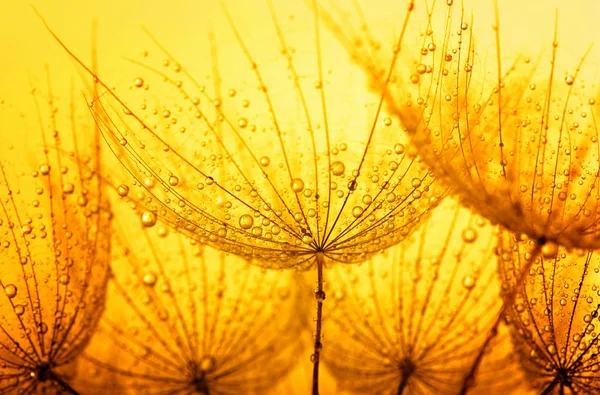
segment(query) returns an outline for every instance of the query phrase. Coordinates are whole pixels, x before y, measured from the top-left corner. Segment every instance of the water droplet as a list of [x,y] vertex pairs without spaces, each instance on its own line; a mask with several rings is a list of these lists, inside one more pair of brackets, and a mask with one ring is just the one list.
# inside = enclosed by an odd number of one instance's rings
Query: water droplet
[[340,176],[344,174],[345,170],[345,166],[343,162],[337,161],[331,164],[331,171],[333,175],[338,176]]
[[574,77],[570,75],[568,75],[565,77],[565,81],[567,85],[572,85],[574,82]]
[[470,227],[463,230],[462,235],[463,240],[467,243],[471,243],[475,241],[477,238],[477,231]]
[[118,186],[117,191],[118,195],[122,197],[126,197],[127,196],[129,192],[129,188],[127,185],[123,184]]
[[476,285],[476,281],[474,277],[468,275],[463,278],[463,285],[466,289],[470,290],[471,289]]
[[148,211],[144,211],[141,216],[141,220],[144,227],[151,227],[155,225],[157,221],[157,218],[155,213]]
[[20,316],[24,314],[25,309],[23,305],[16,305],[14,309],[15,314],[18,316]]
[[136,78],[134,81],[134,86],[139,88],[143,86],[144,84],[144,80],[141,78]]
[[556,243],[552,242],[547,242],[542,246],[541,251],[543,257],[548,258],[555,258],[558,252],[558,246]]
[[243,214],[239,219],[239,224],[241,228],[246,230],[251,228],[253,225],[253,217],[247,214]]
[[216,364],[216,362],[214,358],[210,357],[203,357],[200,364],[200,369],[205,372],[213,370]]
[[172,186],[177,186],[179,183],[179,178],[175,176],[171,176],[169,179],[169,184]]
[[50,171],[50,165],[46,164],[42,164],[39,169],[40,173],[43,175],[48,175]]
[[298,178],[294,178],[292,181],[291,186],[292,190],[297,193],[301,192],[304,188],[304,183],[302,179]]
[[397,143],[399,144],[395,144],[394,149],[395,153],[399,155],[401,155],[405,152],[405,148],[403,144]]
[[157,278],[155,274],[151,272],[146,274],[145,274],[143,278],[143,283],[148,286],[152,287],[156,284]]
[[74,191],[74,184],[70,183],[67,183],[63,185],[63,193],[68,194],[72,194]]
[[266,156],[264,156],[260,158],[260,162],[261,166],[265,167],[269,166],[270,162],[270,158]]
[[9,298],[12,298],[16,296],[18,290],[16,286],[12,284],[9,284],[5,286],[5,290],[6,294]]

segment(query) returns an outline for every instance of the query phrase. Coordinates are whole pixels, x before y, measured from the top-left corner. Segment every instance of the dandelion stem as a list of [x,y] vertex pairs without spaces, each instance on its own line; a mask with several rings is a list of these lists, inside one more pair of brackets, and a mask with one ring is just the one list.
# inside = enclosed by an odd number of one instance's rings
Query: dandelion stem
[[322,347],[321,339],[322,319],[322,308],[326,295],[323,288],[323,275],[324,255],[321,251],[316,253],[317,275],[317,288],[315,291],[315,296],[317,303],[316,327],[315,334],[314,351],[311,358],[313,363],[313,372],[312,395],[319,395],[319,390],[318,384],[319,378],[319,366],[320,354]]
[[58,384],[63,391],[68,394],[74,395],[78,395],[80,394],[65,381],[59,376],[53,372],[49,372],[49,379],[53,381]]
[[403,372],[399,386],[398,385],[397,395],[402,395],[407,386],[410,375],[410,372]]
[[[559,375],[557,375],[554,379],[541,393],[541,395],[548,395],[552,393],[554,389],[561,380]],[[562,389],[562,384],[561,387]]]
[[530,253],[530,257],[526,262],[520,273],[514,286],[510,293],[504,298],[503,306],[486,339],[474,361],[469,371],[465,376],[460,393],[460,395],[466,395],[469,390],[474,384],[476,372],[491,342],[498,335],[498,328],[509,307],[513,304],[517,294],[517,288],[519,285],[524,283],[526,277],[529,273],[530,269],[540,253],[543,243],[538,242]]

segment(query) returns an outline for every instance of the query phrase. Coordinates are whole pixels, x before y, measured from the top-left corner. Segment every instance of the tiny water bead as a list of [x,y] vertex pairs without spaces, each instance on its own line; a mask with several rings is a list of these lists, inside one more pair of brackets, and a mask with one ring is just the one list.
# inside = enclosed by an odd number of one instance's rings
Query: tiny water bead
[[117,191],[118,195],[122,197],[126,197],[129,193],[129,188],[127,185],[123,184],[122,184],[117,187]]
[[17,294],[17,288],[15,285],[11,284],[5,286],[5,292],[8,297],[11,298],[15,297]]
[[148,211],[144,211],[141,215],[141,221],[143,226],[146,227],[153,227],[157,222],[157,217],[155,213],[153,212]]
[[239,220],[239,224],[241,228],[247,230],[253,227],[254,221],[253,217],[247,214],[245,214],[241,216]]
[[170,176],[172,177],[169,177],[169,185],[172,186],[176,186],[178,185],[180,181],[178,177],[174,176]]
[[302,191],[304,188],[304,182],[303,180],[299,178],[296,178],[292,180],[291,187],[293,191],[297,193],[302,192]]
[[139,88],[143,87],[144,83],[144,80],[141,78],[136,78],[134,81],[134,86]]

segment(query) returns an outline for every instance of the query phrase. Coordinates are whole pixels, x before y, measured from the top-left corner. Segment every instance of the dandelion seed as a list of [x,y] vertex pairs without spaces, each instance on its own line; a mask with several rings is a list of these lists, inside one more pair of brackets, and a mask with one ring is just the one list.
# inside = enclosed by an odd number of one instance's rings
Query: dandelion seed
[[[483,215],[515,232],[577,248],[596,248],[600,246],[600,202],[597,191],[600,171],[600,149],[597,143],[599,108],[592,104],[598,95],[595,61],[600,58],[590,47],[574,57],[556,43],[559,31],[568,28],[559,26],[559,16],[554,22],[554,37],[549,36],[536,61],[506,44],[504,39],[509,29],[500,27],[501,17],[497,9],[493,21],[494,29],[475,35],[470,19],[485,25],[489,20],[456,7],[436,4],[430,9],[420,2],[407,13],[394,54],[373,38],[375,28],[363,19],[360,27],[334,16],[333,11],[326,15],[326,21],[353,57],[371,77],[375,90],[387,89],[388,109],[399,118],[426,163],[464,199]],[[419,39],[424,46],[431,41],[447,50],[446,55],[416,53],[414,48]],[[415,40],[414,32],[424,20],[427,31]],[[491,52],[484,47],[487,36],[494,37],[490,40]],[[558,72],[563,68],[569,71],[565,77]],[[426,72],[425,64],[431,66],[431,72]],[[411,78],[416,70],[419,79]],[[354,12],[363,15],[358,7]]]
[[[330,321],[325,321],[326,334],[337,339],[323,353],[325,365],[330,367],[342,388],[357,393],[385,393],[414,394],[427,393],[454,394],[458,392],[501,308],[499,280],[496,275],[495,254],[496,229],[488,223],[478,228],[479,238],[472,242],[464,241],[462,234],[477,222],[475,216],[452,201],[447,200],[431,213],[428,221],[408,240],[360,266],[337,267],[332,278],[331,292],[334,296]],[[507,382],[516,383],[502,375],[494,374],[504,369],[518,372],[518,361],[511,361],[511,366],[504,366],[509,359],[504,351],[483,364],[478,372],[486,378],[476,381],[478,391],[485,392],[485,388],[507,388]],[[510,346],[509,338],[504,338],[505,342],[494,345],[493,349]]]
[[[151,62],[151,56],[130,62],[137,69],[131,78],[142,78],[150,87],[146,90],[113,91],[95,74],[105,91],[100,94],[92,110],[111,149],[135,178],[135,185],[146,189],[145,210],[193,239],[230,253],[250,258],[256,263],[273,268],[314,268],[317,273],[317,307],[314,352],[315,384],[313,393],[317,393],[319,357],[322,346],[320,328],[325,292],[323,288],[323,267],[329,262],[356,263],[403,240],[446,192],[435,187],[433,177],[411,148],[394,121],[387,126],[385,120],[395,118],[384,112],[382,95],[369,95],[365,89],[367,79],[342,62],[343,51],[333,38],[322,33],[318,15],[302,7],[284,26],[278,10],[270,2],[264,14],[269,23],[262,26],[275,40],[255,42],[239,28],[228,11],[224,11],[224,24],[238,47],[218,46],[214,34],[209,37],[212,70],[208,70],[208,87],[181,65],[175,71]],[[167,57],[170,63],[181,63],[154,39],[161,58]],[[195,133],[172,133],[174,122]],[[174,173],[187,181],[173,186],[168,181]],[[226,95],[223,89],[235,89],[236,95]],[[66,50],[89,72],[93,73],[63,45]],[[242,67],[231,73],[231,64]],[[287,36],[286,31],[301,32]],[[169,110],[169,118],[160,115]],[[160,104],[149,105],[160,98]]]
[[278,380],[287,374],[297,361],[296,356],[301,345],[299,335],[303,329],[299,316],[302,311],[293,273],[269,271],[250,265],[243,259],[204,247],[174,232],[162,236],[138,223],[136,216],[123,204],[115,209],[118,226],[112,262],[113,278],[109,286],[107,310],[100,323],[98,332],[92,339],[78,368],[79,374],[74,387],[93,393],[104,393],[108,390],[141,393],[199,393],[210,394],[245,393],[265,393],[276,385]]
[[[22,132],[32,126],[41,128],[40,135],[28,134],[28,148],[20,145],[1,145],[0,178],[0,239],[4,248],[0,248],[0,328],[0,393],[75,393],[70,383],[72,376],[70,364],[82,351],[94,331],[103,309],[108,276],[109,236],[106,232],[111,216],[102,192],[97,175],[99,168],[99,135],[88,137],[89,146],[78,143],[76,137],[81,136],[80,123],[76,122],[76,108],[72,105],[68,120],[59,115],[52,92],[43,101],[48,103],[50,116],[41,105],[43,94],[33,90],[34,109],[21,119],[7,110],[2,113],[3,124],[14,125],[24,122]],[[31,147],[40,147],[40,155],[36,155],[36,149]],[[38,119],[29,115],[38,113]],[[24,156],[23,152],[33,153]]]
[[596,393],[600,391],[600,384],[597,379],[599,368],[597,357],[598,349],[598,314],[600,303],[598,281],[600,269],[600,259],[594,251],[576,250],[569,251],[562,246],[551,256],[542,255],[537,257],[525,281],[517,283],[519,272],[523,267],[533,246],[531,242],[519,239],[506,232],[501,237],[499,271],[505,287],[517,287],[518,295],[506,313],[522,364],[538,393]]

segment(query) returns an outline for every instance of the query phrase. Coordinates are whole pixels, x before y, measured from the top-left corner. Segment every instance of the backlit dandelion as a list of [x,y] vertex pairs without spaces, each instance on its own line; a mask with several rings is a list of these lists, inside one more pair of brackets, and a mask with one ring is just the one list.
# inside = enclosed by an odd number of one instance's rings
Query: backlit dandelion
[[109,288],[106,313],[79,366],[80,383],[75,387],[96,393],[106,392],[159,394],[172,393],[229,394],[263,394],[276,385],[277,381],[290,371],[300,348],[299,336],[302,326],[298,294],[291,272],[279,273],[250,265],[243,259],[199,245],[160,225],[146,230],[139,222],[138,217],[125,208],[118,211],[119,222],[111,266],[113,275]]
[[[497,278],[495,260],[496,228],[450,200],[446,200],[442,205],[435,209],[426,223],[406,241],[360,266],[338,267],[331,276],[332,314],[325,327],[328,334],[337,338],[324,352],[323,357],[326,365],[331,367],[341,387],[356,393],[407,394],[454,394],[459,393],[475,359],[479,357],[479,351],[495,321],[501,307],[500,282]],[[507,358],[507,353],[501,352],[479,368],[483,380],[476,379],[475,393],[514,389],[518,375],[510,378],[497,374],[505,369],[518,373],[517,361]],[[496,344],[492,349],[511,346],[509,342]]]
[[[44,96],[34,90],[33,94],[40,119],[30,114],[23,117],[18,133],[27,138],[29,145],[4,145],[0,148],[2,157],[0,164],[0,393],[75,393],[68,381],[73,372],[68,366],[82,351],[93,333],[104,306],[104,300],[108,278],[109,236],[106,232],[111,216],[101,191],[97,175],[99,145],[78,143],[74,134],[83,135],[74,107],[64,114],[60,112],[53,96],[43,99],[48,101],[49,116],[40,103]],[[11,110],[5,109],[1,115],[6,125],[17,125]],[[98,142],[93,136],[88,136],[88,142]],[[37,132],[28,132],[29,128]]]
[[[600,220],[598,182],[600,150],[598,142],[598,108],[597,63],[600,59],[590,46],[574,56],[568,42],[560,42],[558,21],[548,20],[546,25],[554,28],[554,36],[548,34],[542,47],[523,54],[510,38],[505,39],[510,28],[505,26],[497,8],[491,19],[473,13],[450,0],[429,5],[422,2],[410,2],[409,10],[397,25],[402,32],[396,42],[375,40],[374,27],[364,20],[361,8],[355,8],[353,21],[328,13],[327,21],[354,59],[367,71],[376,90],[387,89],[389,110],[400,118],[405,131],[410,134],[425,162],[463,198],[467,200],[481,213],[513,231],[566,246],[596,248],[600,246],[598,226]],[[475,25],[486,26],[478,36],[473,29]],[[490,1],[488,9],[496,3]]]
[[505,287],[517,287],[517,297],[509,307],[506,317],[510,324],[520,357],[531,381],[539,393],[546,394],[580,393],[591,394],[600,392],[598,350],[598,312],[600,308],[598,279],[600,268],[597,252],[578,250],[568,251],[562,247],[554,250],[551,254],[538,256],[524,281],[517,283],[520,271],[524,266],[533,247],[530,241],[504,232],[502,239],[499,270]]
[[105,90],[93,102],[92,110],[108,144],[136,181],[132,184],[122,186],[124,196],[144,189],[142,202],[146,207],[140,218],[145,226],[153,227],[158,218],[191,238],[222,250],[249,258],[264,266],[278,268],[314,268],[317,273],[315,349],[313,356],[316,393],[321,339],[322,305],[326,295],[323,286],[323,266],[328,260],[346,263],[358,262],[404,239],[429,208],[436,205],[444,191],[432,189],[434,180],[400,132],[398,120],[383,112],[381,95],[368,95],[365,91],[366,77],[340,61],[345,55],[335,39],[320,31],[319,16],[300,4],[298,9],[286,3],[285,14],[294,16],[283,21],[282,12],[269,2],[263,14],[269,22],[248,33],[239,27],[236,19],[225,9],[223,25],[230,27],[208,38],[207,67],[200,72],[192,74],[158,43],[162,66],[146,51],[142,60],[131,60],[136,72],[131,74],[130,86],[113,91],[89,69]]

